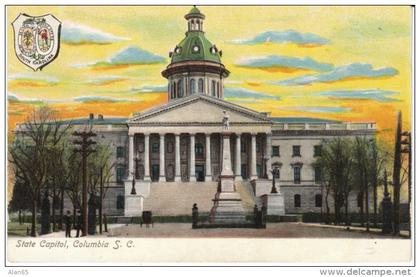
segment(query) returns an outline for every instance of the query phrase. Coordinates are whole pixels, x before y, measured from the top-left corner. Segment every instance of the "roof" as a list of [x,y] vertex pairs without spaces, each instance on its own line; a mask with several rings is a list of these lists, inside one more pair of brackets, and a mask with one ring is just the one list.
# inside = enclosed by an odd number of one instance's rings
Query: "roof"
[[275,122],[278,123],[340,123],[341,121],[326,119],[317,118],[303,117],[271,117],[270,119]]
[[108,118],[104,117],[103,119],[96,118],[92,119],[86,118],[78,118],[74,119],[62,120],[61,123],[65,124],[82,125],[90,124],[97,125],[116,124],[126,124],[128,119],[129,118],[118,117],[112,118]]
[[190,10],[188,14],[185,15],[186,20],[187,19],[191,17],[199,17],[204,19],[205,18],[204,14],[202,14],[200,10],[194,5],[192,9]]
[[[172,55],[171,63],[174,63],[184,61],[190,61],[203,60],[221,63],[220,54],[216,47],[212,52],[214,45],[207,39],[202,31],[188,31],[185,38],[179,43],[177,45]],[[194,51],[193,48],[198,46],[198,51]]]

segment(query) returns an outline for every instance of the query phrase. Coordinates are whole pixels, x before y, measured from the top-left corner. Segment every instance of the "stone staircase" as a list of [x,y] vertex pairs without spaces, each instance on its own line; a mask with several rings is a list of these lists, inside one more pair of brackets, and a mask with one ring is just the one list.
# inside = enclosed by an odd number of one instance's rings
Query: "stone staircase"
[[[164,182],[160,183],[151,183],[150,188],[150,196],[144,199],[143,210],[151,210],[154,216],[164,216],[191,215],[192,211],[191,210],[194,203],[196,203],[199,209],[199,213],[203,213],[210,212],[213,205],[213,200],[217,190],[218,182]],[[256,201],[260,201],[254,195],[250,182],[237,182],[236,187],[242,198],[242,203],[246,213],[252,213]]]
[[154,216],[159,215],[171,216],[182,215],[191,215],[192,211],[192,206],[196,202],[200,212],[209,212],[213,204],[212,200],[217,190],[217,182],[163,182],[161,183],[151,183],[150,188],[150,193],[149,197],[145,198],[143,209],[152,211]]

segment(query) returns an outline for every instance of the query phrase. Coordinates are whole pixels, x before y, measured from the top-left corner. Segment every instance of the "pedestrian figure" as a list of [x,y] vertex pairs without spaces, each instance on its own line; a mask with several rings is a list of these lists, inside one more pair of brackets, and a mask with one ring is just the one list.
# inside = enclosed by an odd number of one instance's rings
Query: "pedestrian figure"
[[70,237],[71,239],[71,234],[72,220],[71,216],[70,211],[67,211],[67,212],[64,218],[65,224],[65,237]]
[[79,237],[80,233],[82,229],[82,216],[80,210],[78,210],[77,213],[77,217],[75,226],[77,231],[76,233],[76,237]]
[[198,208],[196,203],[194,203],[192,209],[192,228],[196,228],[198,224]]

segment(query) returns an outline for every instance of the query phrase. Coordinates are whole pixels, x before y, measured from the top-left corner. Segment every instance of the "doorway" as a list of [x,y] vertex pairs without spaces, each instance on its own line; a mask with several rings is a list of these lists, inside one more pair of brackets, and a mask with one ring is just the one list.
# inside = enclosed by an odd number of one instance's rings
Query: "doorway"
[[204,175],[204,165],[196,165],[195,168],[195,173],[197,181],[202,182],[205,180]]
[[151,179],[153,182],[157,182],[159,179],[159,173],[160,169],[159,165],[155,165],[157,164],[153,165],[152,166]]

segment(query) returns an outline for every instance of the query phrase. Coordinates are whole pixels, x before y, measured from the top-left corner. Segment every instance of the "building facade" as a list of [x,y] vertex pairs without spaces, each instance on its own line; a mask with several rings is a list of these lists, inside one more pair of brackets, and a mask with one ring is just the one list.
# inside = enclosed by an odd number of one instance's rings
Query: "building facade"
[[[185,38],[170,53],[171,62],[161,73],[168,81],[168,103],[135,114],[129,118],[109,118],[92,115],[87,119],[73,121],[74,129],[89,124],[98,135],[97,140],[110,145],[114,152],[112,162],[116,165],[105,200],[104,207],[107,214],[130,216],[131,211],[127,210],[133,185],[141,201],[135,214],[148,209],[156,215],[175,215],[190,214],[193,203],[197,203],[200,211],[209,211],[216,191],[221,165],[223,118],[227,115],[229,119],[232,164],[237,188],[241,195],[245,210],[251,212],[255,204],[261,205],[261,196],[270,193],[273,177],[279,190],[285,195],[285,213],[322,212],[325,199],[319,172],[314,163],[321,150],[322,141],[339,136],[375,136],[375,123],[350,123],[309,118],[272,118],[269,113],[255,111],[224,100],[223,82],[230,74],[221,61],[222,51],[205,37],[203,30],[204,15],[195,7],[185,16],[188,26]],[[356,196],[351,196],[350,210],[357,210]],[[279,169],[277,176],[271,176],[273,166]]]

